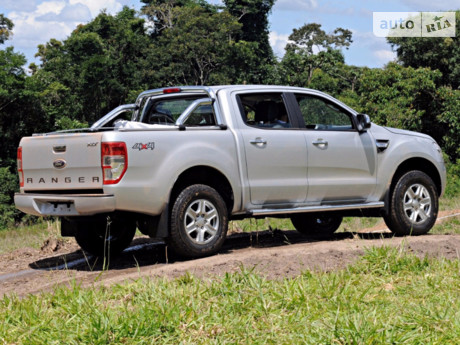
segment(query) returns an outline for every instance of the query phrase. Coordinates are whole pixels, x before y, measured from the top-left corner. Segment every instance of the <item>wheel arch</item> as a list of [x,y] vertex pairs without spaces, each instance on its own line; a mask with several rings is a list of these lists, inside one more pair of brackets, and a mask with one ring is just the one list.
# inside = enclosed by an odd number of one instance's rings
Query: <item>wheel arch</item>
[[201,165],[189,168],[181,173],[176,180],[171,191],[169,199],[169,204],[171,205],[183,189],[194,184],[202,184],[207,185],[215,189],[223,198],[227,206],[228,214],[231,214],[234,204],[234,191],[228,178],[220,171],[210,166]]
[[393,175],[390,186],[390,195],[392,195],[394,189],[399,179],[406,173],[410,171],[417,170],[421,171],[428,175],[433,181],[436,187],[437,192],[440,197],[442,193],[442,183],[441,176],[438,170],[434,164],[430,161],[424,158],[418,157],[413,157],[415,158],[410,158],[402,162],[398,167]]

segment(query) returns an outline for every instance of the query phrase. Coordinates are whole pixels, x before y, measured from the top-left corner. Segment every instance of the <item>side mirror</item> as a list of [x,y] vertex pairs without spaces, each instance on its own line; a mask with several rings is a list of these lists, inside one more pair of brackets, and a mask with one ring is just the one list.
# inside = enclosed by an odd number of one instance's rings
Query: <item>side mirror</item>
[[358,131],[361,132],[366,132],[371,126],[371,121],[369,115],[365,114],[359,114],[357,115],[358,125]]

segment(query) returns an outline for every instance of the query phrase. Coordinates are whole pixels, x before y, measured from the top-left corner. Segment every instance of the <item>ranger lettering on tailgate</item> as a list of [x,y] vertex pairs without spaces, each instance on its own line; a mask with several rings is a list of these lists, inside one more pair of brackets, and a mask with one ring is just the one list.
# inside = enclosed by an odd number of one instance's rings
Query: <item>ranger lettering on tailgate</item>
[[71,183],[75,181],[79,183],[85,183],[89,180],[90,180],[94,183],[99,183],[101,179],[97,176],[95,176],[91,178],[81,177],[53,177],[49,178],[43,177],[35,178],[26,178],[25,183],[31,185],[35,183],[41,184],[42,183],[44,184],[49,183],[53,184],[62,183]]

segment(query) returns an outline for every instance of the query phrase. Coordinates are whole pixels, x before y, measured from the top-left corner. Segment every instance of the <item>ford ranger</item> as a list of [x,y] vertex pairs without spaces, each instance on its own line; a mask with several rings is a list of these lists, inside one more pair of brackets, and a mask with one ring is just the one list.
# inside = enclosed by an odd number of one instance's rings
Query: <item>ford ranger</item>
[[14,196],[17,209],[32,215],[61,217],[62,236],[74,236],[83,249],[98,256],[119,252],[129,246],[137,229],[151,237],[164,239],[179,256],[198,257],[216,253],[225,240],[229,221],[249,217],[289,217],[297,231],[309,235],[329,236],[339,228],[344,216],[381,216],[395,235],[418,235],[427,233],[434,225],[438,212],[438,199],[445,189],[446,175],[441,149],[431,136],[372,124],[368,115],[359,113],[332,97],[319,91],[295,87],[244,85],[240,86],[215,86],[175,87],[151,90],[141,93],[135,103],[118,107],[95,123],[92,128],[32,135],[21,140],[17,155],[20,192]]

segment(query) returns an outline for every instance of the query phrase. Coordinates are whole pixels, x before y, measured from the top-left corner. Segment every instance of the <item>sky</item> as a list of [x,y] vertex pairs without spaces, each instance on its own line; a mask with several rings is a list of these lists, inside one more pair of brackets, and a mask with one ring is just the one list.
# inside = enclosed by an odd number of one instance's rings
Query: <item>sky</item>
[[[343,50],[346,64],[379,68],[397,58],[385,38],[375,36],[373,32],[373,12],[403,12],[444,11],[460,9],[460,0],[450,0],[437,1],[429,0],[311,0],[276,0],[275,4],[269,17],[270,27],[270,42],[277,57],[281,58],[284,53],[284,47],[292,30],[308,23],[317,23],[322,25],[322,29],[329,33],[339,27],[351,30],[353,34],[353,42],[349,48]],[[15,26],[13,30],[13,38],[6,42],[6,46],[14,46],[15,51],[23,53],[28,58],[28,63],[36,61],[34,57],[38,44],[44,44],[52,38],[60,40],[66,39],[77,25],[89,22],[103,10],[114,15],[125,5],[138,10],[143,6],[140,0],[0,0],[0,12],[12,20]],[[217,3],[221,0],[207,0],[213,3]]]

